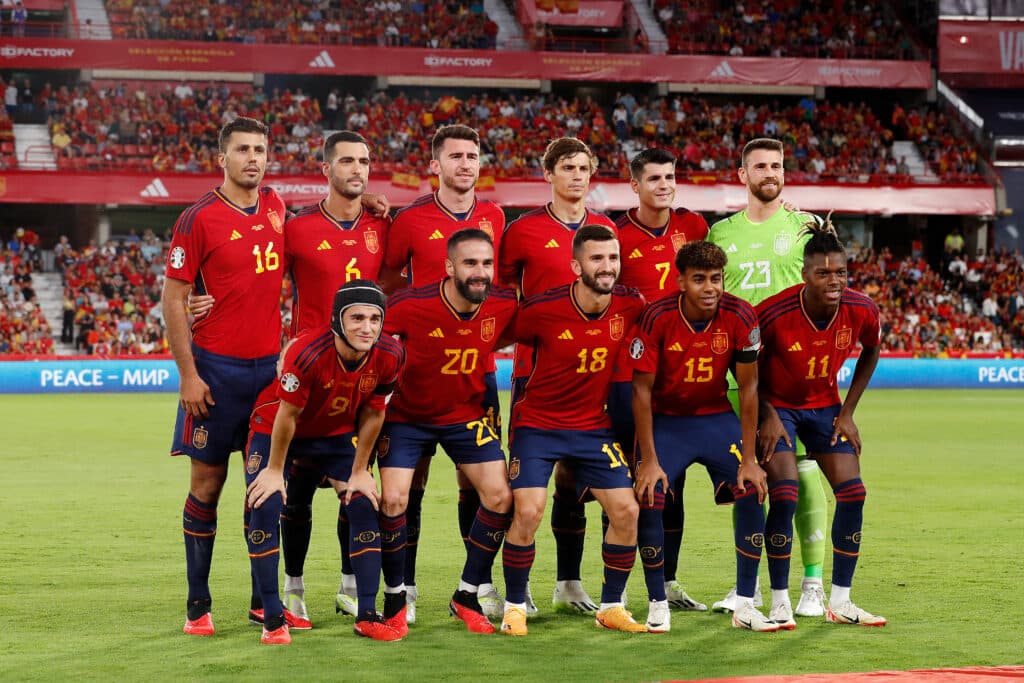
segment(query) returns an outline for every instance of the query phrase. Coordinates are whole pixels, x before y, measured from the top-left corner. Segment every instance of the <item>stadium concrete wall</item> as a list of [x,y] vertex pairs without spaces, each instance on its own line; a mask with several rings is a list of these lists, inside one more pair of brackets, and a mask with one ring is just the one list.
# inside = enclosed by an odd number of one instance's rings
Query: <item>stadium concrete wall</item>
[[[52,393],[98,393],[177,392],[180,383],[174,361],[164,360],[97,360],[52,361],[48,360],[0,362],[0,393],[11,394]],[[973,388],[1024,389],[1024,359],[926,359],[882,358],[870,385],[876,388]],[[499,359],[498,364],[498,389],[510,389],[511,360]],[[856,360],[851,359],[846,362],[838,374],[840,388],[848,387]]]

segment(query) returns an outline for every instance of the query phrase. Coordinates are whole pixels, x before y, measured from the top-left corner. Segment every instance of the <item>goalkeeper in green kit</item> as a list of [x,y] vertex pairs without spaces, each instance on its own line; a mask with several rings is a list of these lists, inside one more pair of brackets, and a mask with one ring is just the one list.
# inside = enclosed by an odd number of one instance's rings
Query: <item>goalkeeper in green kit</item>
[[[802,281],[803,247],[809,236],[803,229],[808,221],[822,222],[818,216],[785,208],[781,196],[784,185],[783,144],[776,139],[759,138],[749,141],[743,148],[738,179],[747,186],[748,204],[746,209],[714,224],[706,239],[720,246],[726,253],[728,260],[725,270],[725,290],[755,306],[763,300]],[[825,552],[825,528],[827,520],[827,503],[818,465],[807,457],[803,444],[798,444],[799,497],[795,521],[804,568],[801,598],[794,613],[803,616],[820,616],[824,614],[824,593],[822,581],[822,568]],[[735,586],[724,599],[713,604],[713,611],[734,611]],[[735,379],[730,375],[730,399],[735,409],[738,402]],[[757,586],[754,605],[761,606],[761,592]],[[772,544],[768,543],[765,551],[772,553]]]

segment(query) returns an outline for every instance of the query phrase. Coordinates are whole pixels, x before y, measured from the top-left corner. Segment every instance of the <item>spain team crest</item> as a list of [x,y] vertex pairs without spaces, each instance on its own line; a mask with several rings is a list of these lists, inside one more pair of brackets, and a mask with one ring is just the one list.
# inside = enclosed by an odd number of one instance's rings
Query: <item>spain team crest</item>
[[373,230],[369,230],[364,233],[364,241],[367,251],[375,255],[379,250],[380,247],[377,232]]
[[717,354],[723,354],[727,352],[729,348],[729,340],[728,333],[723,331],[717,331],[712,334],[711,347],[712,351]]
[[852,341],[852,328],[845,327],[837,330],[835,340],[835,345],[837,349],[845,349],[849,347]]
[[380,437],[377,442],[377,454],[379,458],[385,458],[389,454],[390,446],[390,437],[385,435]]
[[617,340],[621,339],[624,333],[624,318],[620,315],[612,317],[609,321],[609,332],[610,336],[613,340]]
[[253,452],[248,456],[246,463],[246,470],[247,474],[253,475],[258,472],[263,458],[263,456],[257,452]]
[[208,442],[208,432],[205,428],[200,426],[194,429],[192,443],[193,446],[198,449],[205,449]]
[[793,239],[791,235],[785,232],[779,232],[774,236],[773,245],[773,251],[779,255],[786,255],[791,251],[793,244]]
[[517,457],[513,457],[510,461],[509,466],[509,480],[516,480],[520,473],[520,461]]
[[678,252],[687,242],[686,234],[676,233],[671,235],[671,241],[674,252]]
[[367,373],[360,378],[358,385],[358,389],[360,393],[368,393],[377,387],[379,377],[376,373]]
[[481,324],[480,333],[483,341],[490,341],[494,338],[496,331],[496,319],[493,317],[482,320]]
[[283,232],[282,227],[283,227],[283,223],[280,217],[275,210],[270,210],[267,214],[268,218],[274,230],[279,234]]
[[493,225],[491,221],[485,218],[480,220],[478,227],[482,231],[489,235],[493,239],[494,235],[493,230]]

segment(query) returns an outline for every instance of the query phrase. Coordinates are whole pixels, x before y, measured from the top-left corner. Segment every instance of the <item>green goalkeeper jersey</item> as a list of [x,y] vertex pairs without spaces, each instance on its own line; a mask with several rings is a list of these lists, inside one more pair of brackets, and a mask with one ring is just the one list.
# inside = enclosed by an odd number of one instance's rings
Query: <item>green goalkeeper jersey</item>
[[749,221],[745,210],[714,223],[706,239],[722,248],[729,259],[724,271],[725,291],[741,298],[755,306],[765,299],[789,287],[802,282],[803,247],[810,235],[801,233],[808,221],[822,222],[820,218],[811,213],[789,211],[782,207],[763,223]]

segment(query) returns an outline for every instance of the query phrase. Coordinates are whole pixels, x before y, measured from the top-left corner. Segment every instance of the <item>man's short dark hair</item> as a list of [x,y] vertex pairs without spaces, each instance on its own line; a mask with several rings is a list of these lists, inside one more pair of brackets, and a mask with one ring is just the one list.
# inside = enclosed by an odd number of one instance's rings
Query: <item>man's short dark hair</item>
[[638,181],[642,180],[643,170],[646,165],[651,164],[661,165],[670,163],[674,165],[677,161],[675,156],[670,152],[664,149],[656,148],[646,148],[639,153],[629,162],[630,174],[632,179]]
[[231,135],[236,132],[247,133],[256,133],[268,138],[268,127],[262,122],[252,118],[246,117],[239,117],[234,120],[224,125],[220,130],[218,143],[220,153],[227,153],[228,143]]
[[486,232],[477,228],[465,228],[459,230],[452,234],[447,243],[447,250],[448,258],[452,259],[459,244],[469,241],[483,241],[489,243],[493,249],[494,244],[492,237]]
[[606,226],[597,224],[588,224],[577,229],[573,237],[572,245],[573,257],[577,259],[582,250],[583,245],[589,241],[596,241],[600,242],[616,240],[617,236],[614,231]]
[[745,166],[748,155],[755,150],[763,150],[776,151],[783,155],[784,147],[782,142],[778,140],[770,138],[755,138],[746,143],[742,151],[741,158],[741,166]]
[[323,147],[323,158],[324,162],[330,164],[333,160],[335,156],[337,144],[343,142],[361,143],[365,145],[369,148],[367,141],[362,135],[355,131],[344,130],[331,133],[325,141]]
[[590,159],[591,173],[596,171],[598,164],[598,158],[585,143],[576,138],[568,137],[564,137],[553,140],[547,147],[542,162],[543,168],[552,174],[560,160],[574,156],[580,153],[586,153]]
[[698,270],[723,270],[727,262],[727,256],[722,248],[711,242],[700,240],[687,242],[677,253],[675,259],[675,264],[679,274],[684,274],[687,268]]
[[479,147],[480,143],[479,133],[471,127],[460,124],[452,124],[439,127],[432,138],[431,145],[431,153],[433,159],[439,159],[440,152],[446,140],[450,139],[465,140],[471,141]]

